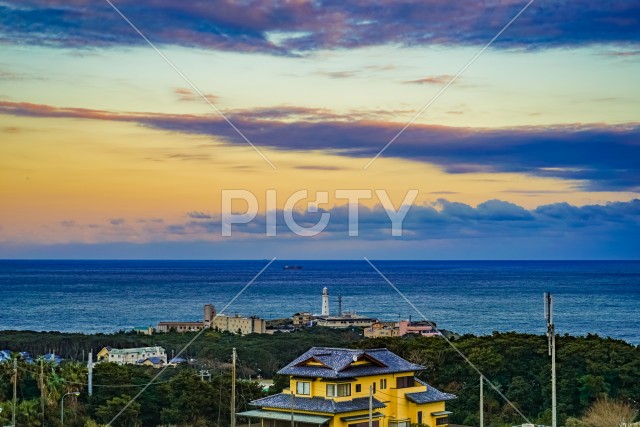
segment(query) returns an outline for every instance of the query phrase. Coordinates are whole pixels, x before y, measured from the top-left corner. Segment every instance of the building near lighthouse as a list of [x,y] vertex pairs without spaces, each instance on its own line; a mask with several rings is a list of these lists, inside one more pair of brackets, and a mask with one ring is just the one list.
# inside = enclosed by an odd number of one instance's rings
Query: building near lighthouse
[[229,316],[223,314],[217,313],[215,307],[211,304],[204,305],[204,315],[202,321],[177,322],[159,322],[157,328],[158,332],[191,332],[198,331],[204,328],[209,328],[221,331],[244,335],[251,334],[262,334],[266,333],[266,320],[260,318],[255,316],[244,317],[239,315]]
[[[378,321],[377,319],[350,312],[346,312],[342,313],[341,297],[339,297],[339,311],[337,315],[331,315],[329,301],[329,292],[327,287],[324,287],[322,291],[322,297],[321,314],[312,317],[311,322],[318,326],[337,328],[362,327],[364,328],[369,327]],[[293,318],[295,322],[300,319],[295,316],[300,313],[296,313]]]

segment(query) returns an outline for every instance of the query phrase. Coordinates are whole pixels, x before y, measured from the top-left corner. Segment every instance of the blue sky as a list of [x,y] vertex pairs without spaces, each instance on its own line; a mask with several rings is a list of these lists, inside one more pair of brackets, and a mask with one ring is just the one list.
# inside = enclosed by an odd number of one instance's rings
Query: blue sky
[[[519,1],[445,2],[436,1],[344,2],[278,1],[256,2],[91,1],[0,1],[0,195],[4,201],[0,217],[0,258],[294,258],[529,259],[635,259],[639,258],[640,114],[640,5],[626,1],[527,2]],[[294,236],[280,220],[277,238],[264,235],[267,190],[277,192],[276,217],[281,218],[287,196],[297,191],[334,193],[338,189],[385,189],[396,206],[410,188],[420,193],[405,220],[403,237],[392,237],[387,216],[375,198],[360,201],[360,236],[347,236],[348,215],[344,201],[331,196],[316,213],[303,212],[304,202],[296,206],[299,222],[312,226],[323,211],[332,214],[330,226],[313,239]],[[221,190],[242,188],[256,195],[259,205],[257,218],[227,238],[220,236]],[[472,63],[468,62],[516,15],[514,22]],[[393,143],[368,168],[364,168],[391,139]],[[155,51],[129,23],[133,24],[160,52]]]

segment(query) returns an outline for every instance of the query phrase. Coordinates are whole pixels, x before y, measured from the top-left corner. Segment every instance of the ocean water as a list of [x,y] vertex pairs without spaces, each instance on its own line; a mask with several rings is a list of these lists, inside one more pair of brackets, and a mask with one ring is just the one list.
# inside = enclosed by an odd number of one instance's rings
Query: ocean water
[[[546,330],[543,308],[543,291],[553,293],[556,330],[559,334],[583,335],[592,333],[640,344],[640,261],[372,261],[421,312],[440,327],[460,333],[486,334],[496,331],[512,331],[541,334]],[[201,320],[203,304],[212,303],[221,310],[269,261],[17,261],[1,260],[0,265],[0,329],[75,331],[80,332],[110,332],[135,326],[154,325],[159,321]],[[227,308],[226,314],[256,315],[269,319],[287,317],[298,311],[320,312],[322,287],[328,286],[332,313],[338,311],[337,297],[341,294],[343,310],[388,320],[421,319],[420,315],[364,261],[278,261],[274,263]],[[283,270],[285,264],[301,265],[303,270]]]

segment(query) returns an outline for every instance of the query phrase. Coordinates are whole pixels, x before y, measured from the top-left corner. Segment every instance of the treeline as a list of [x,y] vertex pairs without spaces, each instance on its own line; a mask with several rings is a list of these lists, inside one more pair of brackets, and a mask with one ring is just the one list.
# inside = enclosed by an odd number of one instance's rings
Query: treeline
[[[162,424],[228,426],[230,382],[229,367],[232,348],[237,348],[239,363],[238,376],[246,380],[260,375],[269,379],[279,369],[312,346],[371,348],[386,347],[403,357],[426,367],[419,377],[440,390],[456,394],[459,398],[446,404],[453,413],[451,423],[478,425],[479,375],[444,339],[415,337],[364,339],[357,330],[339,331],[321,328],[310,328],[289,334],[238,336],[206,330],[189,348],[188,355],[196,359],[195,364],[185,368],[166,370],[157,383],[144,391],[136,402],[119,419],[131,425],[153,426]],[[551,425],[551,376],[546,337],[512,333],[496,333],[489,336],[463,336],[452,341],[464,356],[486,376],[484,401],[485,426],[509,426],[525,422],[516,410],[507,403],[493,387],[509,399],[521,413],[534,423]],[[568,417],[579,417],[600,396],[609,396],[636,406],[640,397],[640,348],[622,341],[591,336],[584,337],[561,336],[557,338],[557,377],[559,425],[563,425]],[[23,332],[0,332],[0,348],[31,351],[35,355],[54,350],[65,358],[79,357],[91,349],[95,352],[103,346],[124,347],[151,345],[162,345],[169,353],[180,350],[194,334],[162,334],[147,336],[122,333],[111,335],[87,335]],[[95,369],[95,384],[99,384],[92,399],[88,399],[84,390],[76,402],[72,395],[69,403],[73,425],[80,425],[90,419],[102,423],[141,389],[130,385],[143,385],[159,371],[149,368],[100,364]],[[76,378],[78,384],[85,383],[86,369],[82,364],[66,363],[57,368],[48,368],[69,391],[72,386],[68,378]],[[33,401],[39,409],[40,386],[38,376],[24,375],[19,383],[21,401]],[[242,395],[238,396],[238,407],[242,408],[261,393],[257,385],[242,380]],[[11,387],[9,366],[5,363],[0,374],[0,401],[8,401]],[[277,392],[287,385],[288,379],[276,377],[272,392]],[[202,381],[199,375],[201,368],[212,373],[212,382]],[[5,402],[5,409],[0,416],[0,426],[10,411]],[[26,365],[25,369],[37,370],[38,365]],[[56,403],[54,398],[49,402],[52,412]],[[53,414],[50,425],[56,425]]]
[[[484,409],[485,425],[496,426],[522,424],[525,420],[499,394],[496,389],[510,400],[519,411],[535,424],[551,425],[551,374],[547,340],[545,336],[510,333],[495,333],[490,336],[479,337],[468,335],[456,339],[453,343],[468,360],[481,371],[491,384],[484,382]],[[608,396],[638,406],[640,402],[640,348],[619,340],[606,339],[593,335],[583,337],[559,336],[556,341],[557,353],[557,402],[559,425],[563,425],[568,417],[579,417],[599,397]],[[459,398],[447,404],[447,409],[453,411],[452,422],[468,425],[479,425],[479,374],[449,345],[443,339],[424,339],[413,337],[405,339],[378,339],[357,343],[365,347],[385,347],[407,359],[428,367],[419,377],[440,390],[456,394]]]
[[[102,363],[95,366],[92,397],[88,395],[87,368],[80,362],[67,362],[57,367],[48,362],[41,371],[40,363],[28,364],[21,361],[19,365],[18,400],[16,420],[16,426],[38,426],[43,425],[52,426],[61,426],[60,402],[64,395],[64,427],[108,425],[132,427],[137,426],[178,425],[183,426],[226,426],[230,425],[231,377],[227,372],[215,372],[204,377],[193,367],[168,368],[163,375],[147,386],[159,371],[153,368],[127,365],[121,366],[111,363]],[[11,401],[12,385],[9,381],[12,365],[4,362],[0,379],[0,425],[10,425],[12,408]],[[238,411],[248,409],[248,402],[265,395],[256,382],[238,381],[236,405]]]
[[[226,362],[230,361],[232,347],[237,348],[242,374],[263,376],[269,378],[279,369],[309,348],[315,346],[349,346],[361,340],[361,331],[328,329],[324,328],[309,328],[309,329],[288,333],[241,336],[208,330],[190,345],[180,357]],[[72,333],[19,331],[0,331],[0,350],[29,351],[34,357],[52,352],[66,359],[85,360],[90,350],[95,355],[102,347],[125,348],[159,345],[166,350],[169,358],[179,353],[194,337],[197,333],[159,333],[152,336],[128,332],[120,332],[112,334],[97,334],[93,335]]]

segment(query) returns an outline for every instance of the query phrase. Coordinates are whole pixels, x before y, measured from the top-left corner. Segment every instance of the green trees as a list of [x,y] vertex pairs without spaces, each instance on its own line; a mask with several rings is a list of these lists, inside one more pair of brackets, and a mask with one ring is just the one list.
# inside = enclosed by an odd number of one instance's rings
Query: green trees
[[[590,335],[585,337],[562,336],[557,338],[557,351],[558,410],[560,426],[568,416],[578,417],[598,398],[608,396],[624,400],[637,399],[640,394],[640,348],[621,341]],[[547,354],[547,339],[543,336],[509,333],[495,333],[491,336],[479,337],[468,335],[455,339],[454,344],[521,411],[534,422],[550,424],[551,390],[550,360]],[[364,340],[356,344],[362,347],[386,347],[405,358],[428,368],[419,376],[436,388],[458,395],[458,399],[447,403],[447,408],[455,413],[450,418],[455,424],[478,425],[479,397],[479,375],[444,340],[415,337]],[[521,424],[523,420],[491,387],[485,384],[485,425],[508,425]]]
[[[447,403],[447,409],[453,411],[451,422],[459,424],[478,425],[479,375],[443,339],[415,337],[364,339],[355,331],[336,331],[320,327],[288,334],[239,336],[207,330],[189,349],[189,354],[197,359],[195,365],[168,369],[128,408],[119,425],[156,426],[164,424],[227,427],[230,419],[230,376],[229,367],[231,348],[236,347],[239,360],[236,404],[238,411],[245,410],[249,401],[262,396],[261,388],[247,379],[261,375],[267,378],[312,346],[355,347],[366,348],[385,347],[405,358],[426,367],[419,377],[437,388],[458,395],[458,399]],[[41,413],[40,396],[44,396],[46,422],[48,426],[58,426],[60,397],[69,391],[81,391],[81,396],[65,401],[65,424],[74,427],[93,422],[106,423],[160,371],[149,367],[101,363],[94,367],[94,396],[87,396],[87,373],[85,363],[68,361],[56,367],[45,363],[40,378],[40,365],[19,364],[18,396],[24,420],[20,425],[38,422]],[[640,348],[624,342],[590,335],[585,337],[562,336],[557,338],[558,408],[560,426],[571,416],[575,423],[593,403],[605,397],[631,403],[640,396]],[[453,343],[504,394],[533,422],[550,425],[551,400],[550,367],[546,337],[512,333],[495,333],[490,336],[479,337],[468,335],[457,338]],[[124,346],[128,340],[161,345],[170,353],[172,349],[179,350],[193,335],[175,333],[150,337],[125,334],[81,336],[87,351],[106,341]],[[485,382],[484,404],[485,426],[521,425],[523,419]],[[0,364],[0,405],[5,408],[0,417],[0,425],[8,425],[11,413],[11,365]],[[19,345],[49,347],[71,339],[65,334],[22,333],[7,335],[19,338]],[[288,377],[276,377],[271,392],[275,393],[288,385]],[[199,369],[206,369],[212,376],[200,379]],[[8,339],[5,332],[0,332],[0,343]],[[74,352],[82,354],[82,347],[73,346]]]
[[124,394],[108,400],[103,404],[97,407],[95,411],[95,417],[97,421],[103,424],[108,424],[113,418],[117,416],[112,425],[115,427],[137,427],[141,425],[140,418],[140,410],[141,406],[138,402],[129,403],[131,399],[131,396]]

